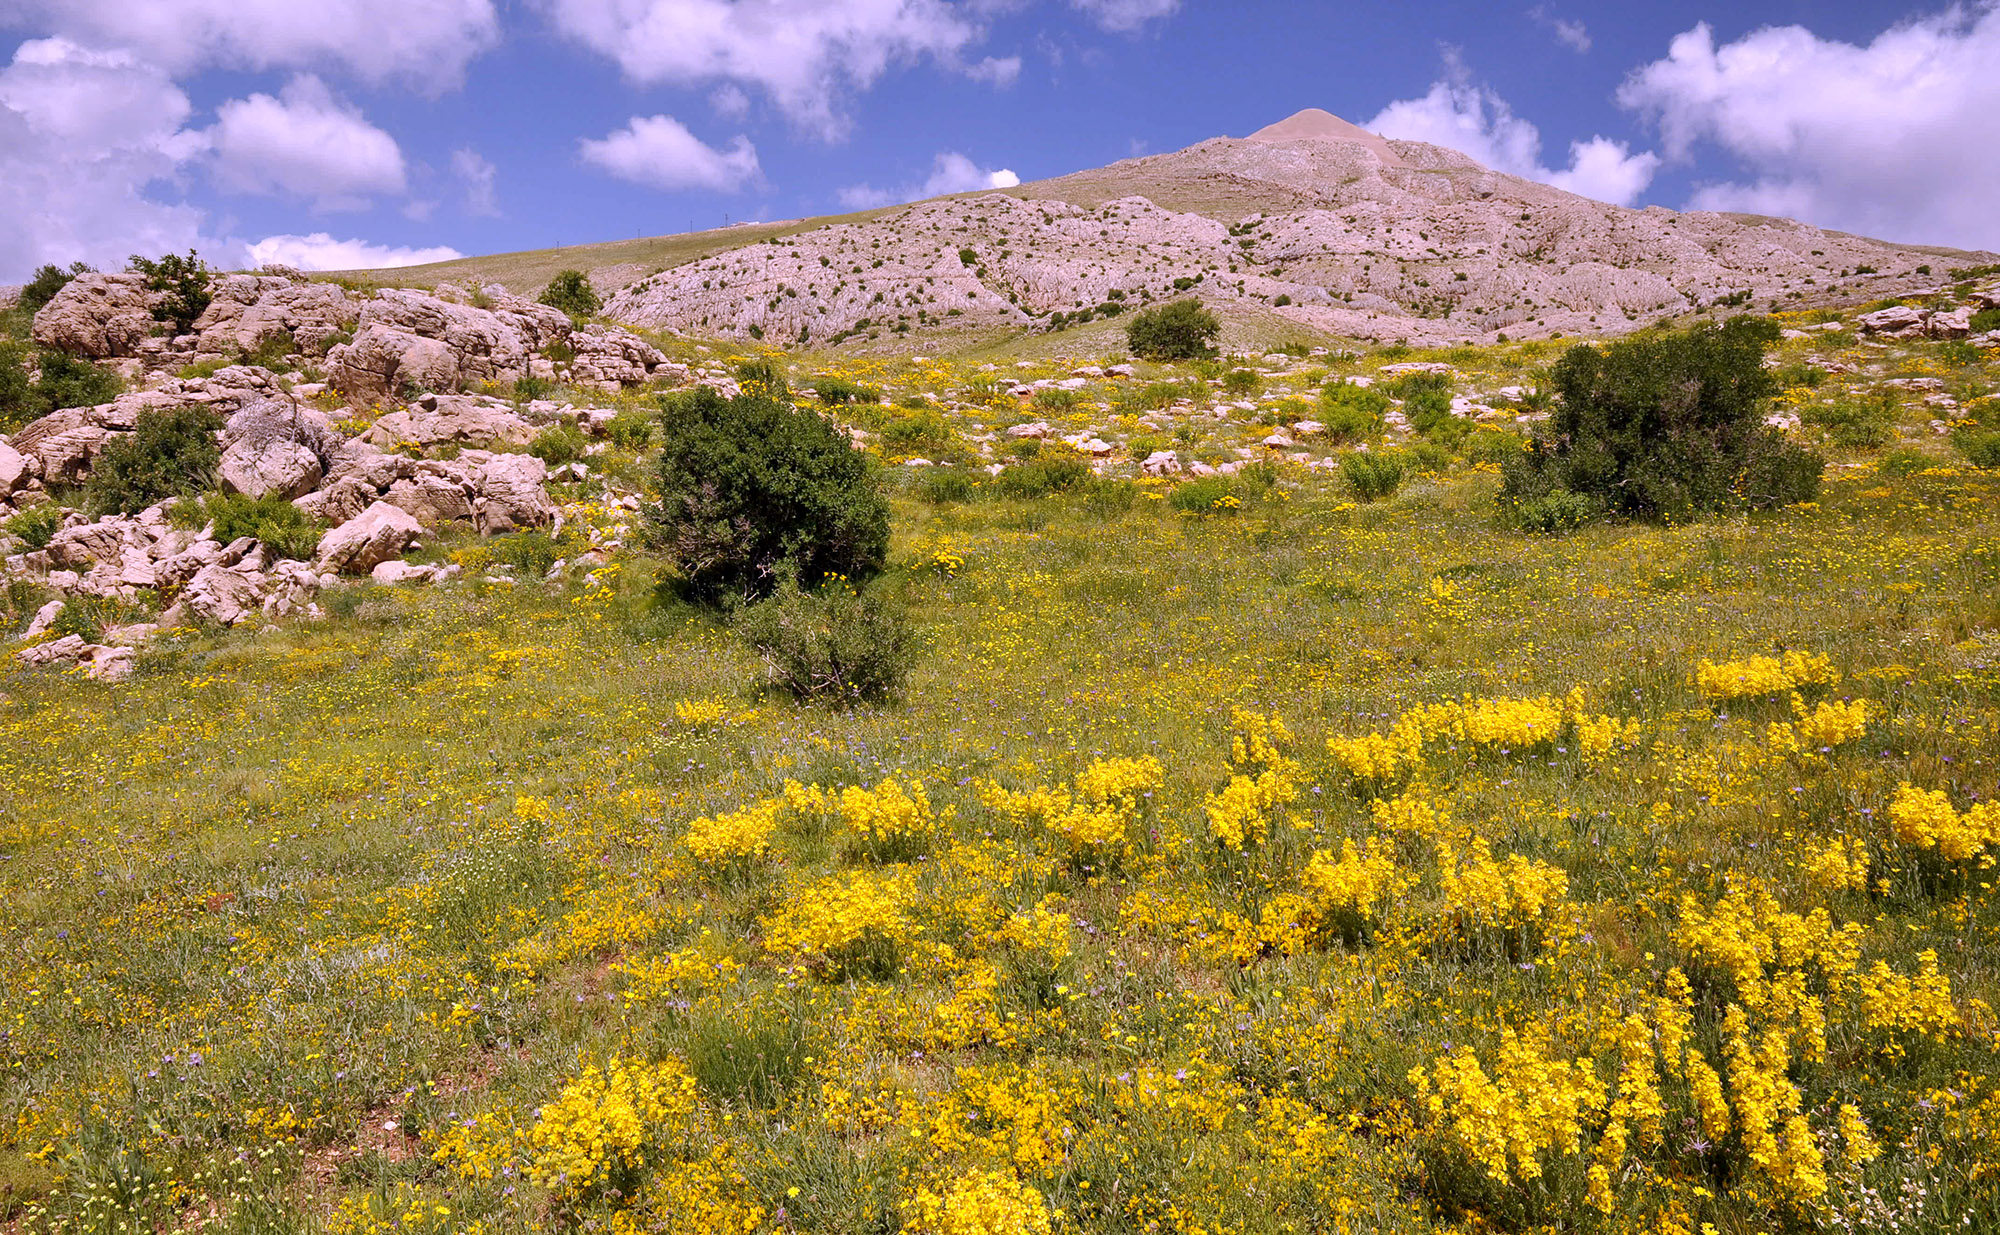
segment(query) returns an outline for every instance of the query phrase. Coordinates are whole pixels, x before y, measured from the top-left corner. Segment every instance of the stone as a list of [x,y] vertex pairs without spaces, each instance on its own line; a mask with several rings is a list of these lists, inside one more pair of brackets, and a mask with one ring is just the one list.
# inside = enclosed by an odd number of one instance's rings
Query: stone
[[407,512],[387,501],[376,501],[360,515],[325,533],[319,544],[316,559],[320,571],[344,574],[365,574],[378,564],[401,555],[418,542],[423,532],[422,526]]
[[395,481],[383,496],[384,500],[408,512],[426,529],[434,529],[455,522],[470,522],[473,517],[473,508],[464,486],[436,476],[420,475],[412,479],[403,479]]
[[1040,440],[1045,439],[1050,435],[1051,427],[1046,421],[1036,421],[1030,423],[1012,426],[1005,431],[1007,436],[1012,439],[1031,439]]
[[1157,451],[1148,455],[1142,465],[1142,469],[1146,474],[1156,476],[1178,474],[1182,469],[1175,452],[1171,451]]
[[363,513],[379,496],[380,490],[357,477],[349,476],[337,480],[316,491],[294,500],[293,505],[310,517],[333,527],[341,526]]
[[518,454],[498,454],[485,461],[479,472],[473,506],[476,526],[482,537],[546,525],[554,518],[554,507],[545,490],[547,467],[544,461],[533,456]]
[[218,471],[226,489],[254,498],[275,495],[290,500],[313,491],[343,443],[321,412],[286,402],[266,399],[244,407],[229,418],[219,438],[224,449]]
[[1967,305],[1956,309],[1931,315],[1924,325],[1925,335],[1934,338],[1964,338],[1970,334],[1973,309]]
[[411,583],[436,583],[455,576],[460,568],[455,566],[421,565],[395,560],[378,564],[370,574],[375,583],[387,585]]
[[109,404],[58,410],[27,424],[8,439],[13,450],[34,461],[34,470],[45,483],[77,484],[87,477],[92,462],[112,435],[133,430],[139,412],[150,407],[169,407],[180,402],[175,397],[159,392],[147,391],[123,395]]
[[88,656],[92,647],[80,635],[70,634],[57,639],[23,649],[16,654],[17,659],[24,664],[34,667],[62,664],[74,664]]
[[378,419],[360,440],[383,451],[398,449],[409,443],[427,449],[446,443],[482,446],[504,445],[524,446],[533,440],[536,430],[501,401],[462,395],[441,395],[412,406],[409,410],[391,413]]
[[0,442],[0,497],[7,497],[27,483],[34,475],[33,465],[27,456],[20,453],[4,442]]
[[665,355],[636,335],[620,328],[593,326],[571,332],[567,342],[574,355],[570,367],[572,381],[615,392],[627,386],[642,385],[651,380],[655,370],[666,363]]
[[1922,310],[1906,306],[1894,306],[1862,315],[1858,321],[1864,332],[1892,337],[1904,337],[1920,333],[1927,316]]
[[332,341],[355,326],[360,306],[337,284],[250,275],[231,275],[215,281],[210,306],[194,324],[200,351],[226,354],[253,352],[273,340],[288,337],[297,351],[310,355],[323,355]]
[[219,625],[232,626],[261,611],[255,584],[245,575],[220,564],[211,564],[198,571],[182,590],[177,605],[200,618]]
[[34,316],[33,337],[38,344],[92,360],[138,356],[140,343],[154,335],[159,326],[152,312],[161,296],[147,289],[145,277],[137,274],[85,274],[70,281]]
[[121,681],[129,677],[136,666],[137,654],[136,649],[129,647],[91,646],[86,674],[91,679],[106,681]]
[[1324,432],[1326,427],[1323,423],[1308,419],[1297,422],[1291,426],[1294,431],[1303,436],[1316,434]]
[[24,634],[24,638],[33,639],[45,634],[66,607],[66,602],[59,599],[50,601],[38,608]]
[[1271,449],[1287,449],[1292,447],[1296,444],[1291,438],[1281,433],[1274,433],[1262,439],[1262,445]]
[[510,383],[527,375],[531,353],[569,336],[572,324],[561,311],[511,296],[489,298],[492,308],[460,303],[435,294],[405,289],[386,289],[360,307],[354,340],[329,350],[326,369],[332,385],[350,397],[386,397],[408,388],[452,393],[482,382]]

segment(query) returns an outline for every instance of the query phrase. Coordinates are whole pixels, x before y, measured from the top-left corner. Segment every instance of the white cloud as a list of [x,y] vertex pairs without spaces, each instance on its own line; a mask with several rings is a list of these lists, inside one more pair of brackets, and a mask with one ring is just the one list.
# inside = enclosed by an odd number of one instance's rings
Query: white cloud
[[442,246],[420,248],[383,246],[356,239],[337,240],[324,231],[307,235],[274,235],[247,245],[250,262],[254,267],[273,263],[308,271],[395,268],[457,259],[465,256],[453,248]]
[[1001,58],[988,57],[976,64],[967,67],[965,73],[972,79],[1000,87],[1011,86],[1018,80],[1023,62],[1020,56]]
[[827,139],[841,137],[849,127],[840,102],[846,91],[870,87],[892,64],[930,60],[952,69],[962,69],[961,54],[984,36],[983,26],[946,0],[537,0],[560,33],[614,60],[634,83],[690,86],[708,83],[735,83],[764,92],[798,125]]
[[1528,13],[1534,21],[1549,28],[1559,42],[1580,54],[1589,53],[1594,43],[1584,23],[1558,17],[1553,14],[1547,4],[1539,4]]
[[1571,162],[1567,169],[1550,169],[1542,164],[1542,140],[1537,126],[1513,113],[1509,105],[1491,90],[1470,81],[1453,58],[1449,77],[1434,84],[1423,98],[1394,102],[1362,127],[1394,139],[1421,141],[1457,150],[1491,169],[1549,184],[1573,193],[1623,206],[1633,205],[1651,182],[1661,160],[1652,151],[1632,155],[1627,144],[1600,136],[1570,144]]
[[937,155],[931,175],[923,183],[892,189],[880,189],[864,184],[840,189],[838,195],[840,202],[850,209],[861,210],[958,193],[1014,187],[1020,183],[1019,176],[1010,169],[984,170],[958,152],[944,152]]
[[1148,22],[1170,16],[1179,9],[1181,0],[1069,0],[1071,7],[1087,15],[1104,29],[1117,32],[1130,32],[1138,30]]
[[581,158],[620,179],[662,190],[701,189],[732,193],[762,179],[757,153],[748,138],[739,134],[725,151],[706,145],[674,118],[658,114],[652,117],[634,117],[626,127],[600,139],[584,139],[580,144]]
[[59,38],[23,42],[0,74],[0,221],[0,282],[23,278],[39,263],[82,261],[117,269],[131,253],[156,254],[199,246],[214,256],[218,247],[202,236],[200,211],[150,200],[144,193],[150,183],[173,178],[203,144],[200,136],[182,127],[191,109],[188,98],[164,73],[126,54],[94,51]]
[[1986,4],[1907,21],[1886,31],[1865,47],[1820,38],[1802,27],[1764,28],[1719,48],[1705,23],[1673,39],[1667,57],[1638,69],[1620,90],[1619,102],[1656,120],[1670,156],[1689,158],[1700,143],[1711,142],[1739,160],[1751,179],[1702,186],[1691,206],[1790,215],[1824,226],[1905,241],[2000,248],[2000,46],[2000,6]]
[[712,92],[709,99],[712,110],[721,118],[740,121],[749,114],[751,101],[746,92],[733,83],[724,83]]
[[295,76],[276,97],[260,93],[224,103],[217,109],[218,123],[207,132],[212,144],[211,167],[217,184],[223,191],[264,195],[287,195],[310,199],[318,210],[364,209],[373,194],[402,194],[406,185],[404,156],[393,137],[368,123],[357,110],[339,101],[316,76]]
[[498,42],[500,23],[492,0],[189,0],[10,0],[0,8],[14,11],[16,20],[89,45],[130,50],[143,59],[176,73],[212,66],[260,69],[337,65],[368,81],[401,79],[433,92],[459,84],[466,64]]
[[498,207],[495,186],[497,170],[494,164],[470,148],[461,148],[453,152],[451,163],[453,174],[464,184],[466,213],[477,216],[496,217],[501,213]]

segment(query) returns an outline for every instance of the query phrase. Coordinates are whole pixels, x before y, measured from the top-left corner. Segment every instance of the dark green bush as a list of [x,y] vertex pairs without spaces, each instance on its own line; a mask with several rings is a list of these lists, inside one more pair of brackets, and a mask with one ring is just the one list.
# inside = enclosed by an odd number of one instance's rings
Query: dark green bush
[[787,400],[790,396],[790,385],[783,369],[773,360],[766,358],[753,358],[740,361],[735,367],[735,373],[742,393],[746,395],[762,396],[777,400]]
[[814,379],[814,386],[818,400],[826,406],[845,406],[857,404],[880,404],[883,399],[883,392],[881,388],[833,375],[820,375]]
[[1893,394],[1883,391],[1869,398],[1846,400],[1829,405],[1818,405],[1806,408],[1801,418],[1804,422],[1822,430],[1833,445],[1843,449],[1879,448],[1893,439],[1898,406]]
[[1175,487],[1168,496],[1169,506],[1182,514],[1203,517],[1233,513],[1241,508],[1242,500],[1236,494],[1230,479],[1223,477],[1207,477],[1186,482]]
[[214,435],[224,422],[213,410],[197,405],[140,411],[134,432],[113,438],[104,447],[85,486],[85,504],[99,513],[136,513],[168,497],[192,495],[212,487],[221,455]]
[[1920,451],[1906,448],[1886,452],[1877,463],[1878,470],[1887,475],[1903,478],[1935,466],[1935,461]]
[[1260,391],[1264,384],[1262,376],[1255,371],[1245,368],[1237,368],[1225,373],[1222,379],[1222,388],[1227,393],[1235,395],[1249,394]]
[[1039,454],[1027,461],[1008,467],[995,478],[993,487],[1000,496],[1011,498],[1036,498],[1069,491],[1082,484],[1092,476],[1089,466],[1079,458],[1057,455],[1045,456]]
[[884,597],[878,588],[858,591],[844,580],[831,580],[813,592],[785,578],[769,598],[742,611],[735,622],[739,635],[764,661],[769,683],[807,701],[841,705],[892,698],[900,692],[915,655],[915,643],[900,607]]
[[560,422],[540,430],[528,445],[528,453],[543,460],[551,467],[558,467],[583,459],[589,442],[581,430],[569,422]]
[[1360,387],[1344,381],[1333,381],[1323,387],[1320,395],[1317,415],[1327,426],[1328,435],[1343,442],[1375,436],[1382,429],[1384,414],[1390,406],[1390,399],[1384,392],[1370,387]]
[[213,524],[215,538],[224,545],[246,536],[256,539],[277,557],[309,562],[315,555],[326,525],[310,519],[292,503],[275,494],[258,498],[217,492],[196,501],[177,503],[170,513],[173,524],[191,529]]
[[1402,484],[1406,469],[1406,459],[1400,452],[1384,451],[1352,452],[1342,457],[1341,466],[1342,474],[1350,490],[1360,502],[1373,502],[1394,495]]
[[681,400],[663,423],[664,439],[660,462],[661,503],[654,513],[666,552],[684,579],[689,596],[706,603],[767,596],[788,574],[812,583],[834,573],[859,582],[879,572],[887,555],[889,507],[878,489],[875,463],[826,417],[765,396],[746,393],[731,400],[706,387]]
[[60,530],[64,516],[61,508],[52,501],[22,510],[0,523],[0,531],[21,538],[31,551],[46,548],[56,532]]
[[605,435],[612,445],[623,450],[642,451],[651,443],[657,419],[652,415],[642,411],[629,408],[620,412],[605,424]]
[[1134,482],[1121,478],[1095,478],[1086,485],[1084,491],[1086,509],[1096,517],[1109,520],[1121,517],[1130,511],[1136,501],[1139,490]]
[[1504,465],[1503,498],[1519,507],[1561,489],[1593,499],[1608,513],[1653,518],[1735,508],[1764,508],[1809,500],[1817,495],[1823,462],[1762,423],[1763,410],[1777,383],[1761,362],[1779,329],[1770,319],[1739,317],[1727,322],[1596,346],[1573,346],[1555,366],[1550,379],[1560,399],[1545,432]]
[[1150,360],[1183,360],[1210,355],[1221,332],[1221,323],[1195,299],[1185,299],[1144,310],[1136,314],[1126,327],[1128,347],[1135,356]]
[[1962,430],[1955,434],[1953,440],[1954,446],[1970,465],[1983,470],[2000,468],[2000,430]]
[[974,482],[966,473],[956,468],[923,469],[923,474],[917,479],[915,487],[918,496],[927,503],[939,506],[960,503],[970,500],[974,491]]
[[1471,422],[1454,414],[1452,410],[1453,386],[1450,378],[1442,373],[1419,372],[1406,375],[1392,384],[1389,392],[1403,400],[1403,414],[1410,427],[1424,437],[1447,447],[1455,446],[1471,430]]
[[1975,314],[1971,319],[1971,331],[1975,334],[1982,334],[2000,329],[2000,306],[1983,310]]
[[77,276],[93,272],[95,268],[79,260],[66,269],[53,264],[45,264],[38,269],[33,277],[22,289],[19,300],[20,308],[30,314],[37,312]]
[[0,432],[10,432],[53,411],[70,407],[93,406],[111,401],[123,390],[123,384],[113,371],[61,352],[43,349],[34,357],[39,374],[31,380],[29,373],[29,352],[24,344],[0,339]]
[[1574,530],[1598,517],[1597,504],[1590,499],[1566,490],[1559,489],[1518,504],[1512,511],[1514,521],[1525,530],[1549,534],[1555,534]]
[[539,302],[562,311],[576,321],[587,319],[597,314],[602,309],[602,302],[585,273],[574,269],[567,269],[556,273],[539,296]]
[[149,290],[162,294],[162,298],[152,311],[156,320],[171,324],[174,335],[186,334],[211,302],[210,288],[213,272],[191,249],[185,257],[170,253],[155,261],[135,254],[129,260],[129,270],[145,275]]

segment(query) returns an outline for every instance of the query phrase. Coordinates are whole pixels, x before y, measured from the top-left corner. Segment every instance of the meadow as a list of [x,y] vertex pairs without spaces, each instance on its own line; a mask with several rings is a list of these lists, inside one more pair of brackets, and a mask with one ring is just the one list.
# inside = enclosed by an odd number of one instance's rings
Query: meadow
[[[1336,473],[1281,463],[1247,469],[1208,507],[1173,502],[1168,481],[956,501],[900,468],[889,584],[907,603],[922,649],[900,702],[837,712],[762,690],[758,663],[717,616],[675,601],[629,519],[575,494],[567,533],[436,545],[469,569],[460,586],[333,593],[328,621],[248,632],[180,631],[150,648],[126,684],[13,672],[0,691],[0,1230],[284,1232],[1264,1232],[1951,1232],[2000,1224],[2000,990],[1992,868],[2000,854],[2000,478],[1934,452],[1897,460],[1839,451],[1819,501],[1761,515],[1529,535],[1499,517],[1497,468],[1474,453],[1424,469],[1389,501],[1358,502]],[[604,568],[544,587],[491,569],[575,554],[585,522],[624,545]],[[856,373],[899,392],[979,386],[977,373],[935,364]],[[1295,408],[1183,436],[1191,453],[1256,440]],[[970,452],[959,411],[900,454]]]

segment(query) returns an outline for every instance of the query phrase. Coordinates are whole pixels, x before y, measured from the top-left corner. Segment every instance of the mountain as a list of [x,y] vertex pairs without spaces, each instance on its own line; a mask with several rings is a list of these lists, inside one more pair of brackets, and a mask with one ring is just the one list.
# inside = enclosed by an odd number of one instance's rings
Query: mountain
[[[616,288],[605,315],[625,323],[694,334],[819,347],[937,335],[995,339],[1098,323],[1145,303],[1194,293],[1236,327],[1424,345],[1627,331],[1715,306],[1791,307],[1860,301],[1912,291],[1944,277],[1947,268],[1994,261],[1993,255],[1877,241],[1778,218],[1618,207],[1492,170],[1444,147],[1381,138],[1323,111],[1307,110],[1245,138],[1216,138],[1181,150],[1003,190],[944,198],[853,216],[677,238],[681,252],[590,265],[598,284]],[[471,274],[486,262],[453,263]]]

